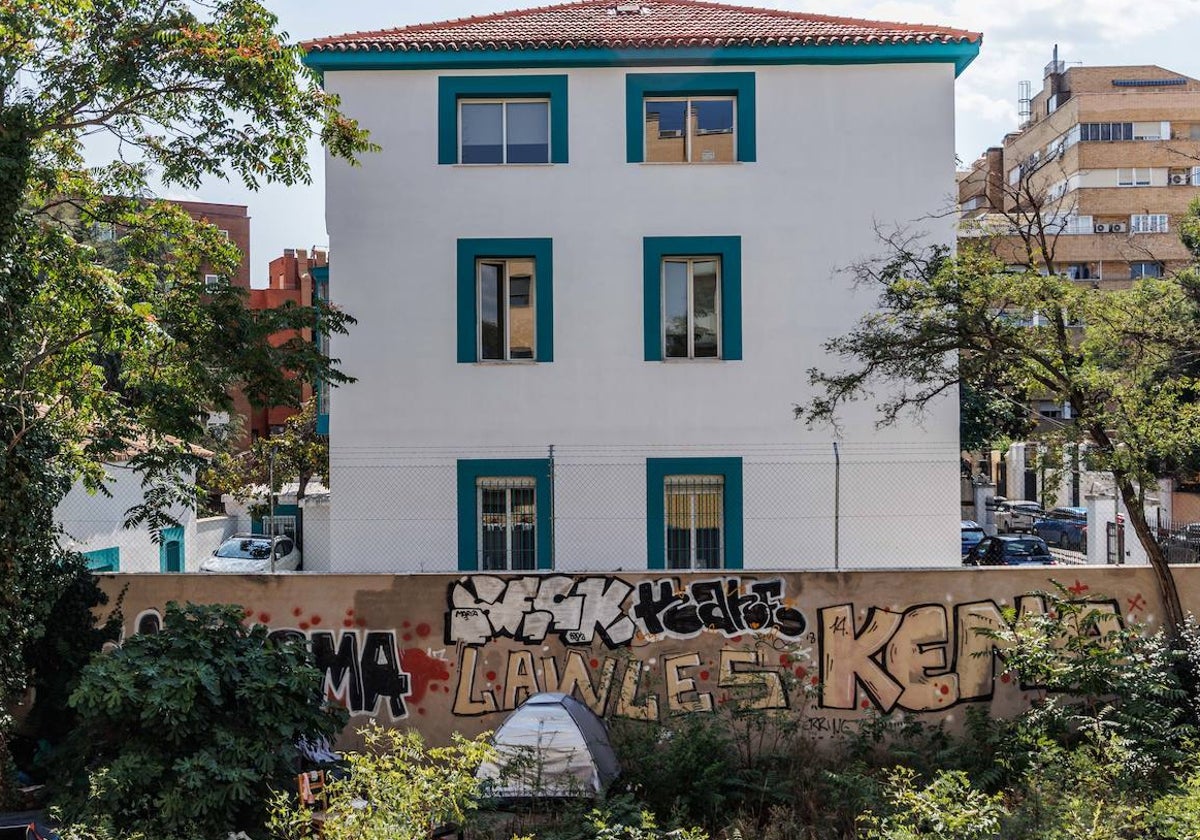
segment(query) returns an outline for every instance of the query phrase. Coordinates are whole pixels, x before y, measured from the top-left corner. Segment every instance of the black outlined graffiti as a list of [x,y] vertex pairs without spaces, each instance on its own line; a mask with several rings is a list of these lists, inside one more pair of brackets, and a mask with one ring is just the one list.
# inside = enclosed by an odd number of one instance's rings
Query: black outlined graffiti
[[684,583],[675,577],[643,582],[636,587],[614,576],[569,577],[561,575],[509,578],[477,575],[460,579],[449,587],[446,621],[446,644],[480,645],[504,636],[526,644],[539,644],[552,636],[569,645],[590,645],[598,638],[610,649],[629,645],[639,631],[646,635],[685,639],[716,631],[728,637],[773,632],[791,640],[801,637],[808,625],[802,613],[784,602],[783,579],[747,580],[730,576]]

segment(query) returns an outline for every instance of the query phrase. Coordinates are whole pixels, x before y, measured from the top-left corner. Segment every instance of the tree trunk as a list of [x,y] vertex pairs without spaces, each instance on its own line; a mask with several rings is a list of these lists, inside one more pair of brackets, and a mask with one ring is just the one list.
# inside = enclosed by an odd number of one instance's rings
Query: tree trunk
[[1115,476],[1119,493],[1125,505],[1127,521],[1131,523],[1153,569],[1164,610],[1163,625],[1171,639],[1177,638],[1186,620],[1177,586],[1163,550],[1147,521],[1142,501],[1133,484],[1127,477],[1122,474]]

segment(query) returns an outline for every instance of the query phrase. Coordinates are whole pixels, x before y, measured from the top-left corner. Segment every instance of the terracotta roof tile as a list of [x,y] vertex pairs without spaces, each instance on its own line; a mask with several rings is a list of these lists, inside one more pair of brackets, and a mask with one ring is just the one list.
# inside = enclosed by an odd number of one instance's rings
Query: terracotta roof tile
[[304,45],[308,51],[435,51],[605,48],[609,49],[753,46],[799,46],[889,44],[979,43],[980,33],[937,26],[873,21],[689,0],[584,0],[577,2],[369,32],[359,32],[307,41]]

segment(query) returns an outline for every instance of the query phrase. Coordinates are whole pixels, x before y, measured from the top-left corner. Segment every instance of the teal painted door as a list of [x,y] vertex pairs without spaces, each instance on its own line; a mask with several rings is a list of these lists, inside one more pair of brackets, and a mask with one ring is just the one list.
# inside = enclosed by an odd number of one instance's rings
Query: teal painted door
[[184,572],[184,530],[180,527],[162,529],[160,548],[160,571],[165,572]]

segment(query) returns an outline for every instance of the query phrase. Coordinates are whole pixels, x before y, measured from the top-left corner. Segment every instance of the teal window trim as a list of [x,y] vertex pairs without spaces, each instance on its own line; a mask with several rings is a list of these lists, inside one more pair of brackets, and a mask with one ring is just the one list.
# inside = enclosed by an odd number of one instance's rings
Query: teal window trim
[[647,237],[643,239],[644,277],[644,357],[646,361],[663,361],[662,286],[662,260],[674,256],[719,256],[721,260],[721,360],[742,360],[742,253],[740,236],[675,236],[671,237]]
[[550,524],[551,497],[550,482],[550,459],[460,459],[457,463],[457,502],[459,571],[479,571],[478,516],[478,502],[477,483],[480,478],[503,478],[532,477],[535,481],[536,526],[536,561],[538,570],[553,569],[553,545]]
[[342,70],[434,70],[629,67],[788,65],[852,65],[926,63],[953,63],[956,77],[979,55],[982,39],[973,42],[937,43],[803,45],[611,49],[603,48],[562,48],[540,49],[434,51],[412,50],[315,51],[305,54],[304,64],[319,72]]
[[678,73],[626,74],[626,126],[627,162],[639,163],[644,161],[645,128],[644,101],[646,97],[679,96],[735,96],[737,159],[740,163],[756,161],[756,113],[755,74],[751,72],[716,73]]
[[484,238],[480,239],[458,239],[457,247],[457,362],[462,363],[478,363],[478,314],[477,261],[481,259],[532,258],[535,263],[535,363],[552,363],[554,351],[553,330],[553,241],[548,238]]
[[723,479],[724,569],[743,569],[743,466],[741,457],[685,457],[681,458],[649,458],[646,462],[647,569],[657,570],[666,568],[665,515],[665,485],[667,477],[677,475],[720,475]]
[[564,75],[536,75],[532,76],[439,76],[438,103],[438,163],[444,165],[458,164],[459,160],[459,101],[476,98],[501,99],[545,98],[550,100],[550,164],[568,164],[568,77]]
[[[298,505],[294,504],[276,504],[274,508],[275,517],[300,517],[300,509]],[[251,518],[251,532],[257,534],[266,534],[264,523],[264,518],[269,518],[269,512],[263,511],[262,513]]]
[[[317,403],[316,410],[316,433],[320,435],[329,435],[329,406],[325,404],[324,389],[319,381],[313,384],[314,395]],[[313,288],[314,304],[318,301],[329,302],[329,265],[313,267],[310,273],[313,280]],[[315,327],[320,330],[320,317],[318,313]]]
[[159,549],[160,557],[160,572],[168,572],[167,544],[172,541],[178,541],[180,553],[180,572],[186,571],[185,531],[183,527],[162,528],[160,535]]
[[95,573],[115,573],[120,571],[120,547],[110,547],[108,548],[91,550],[82,552],[87,561],[88,569]]

